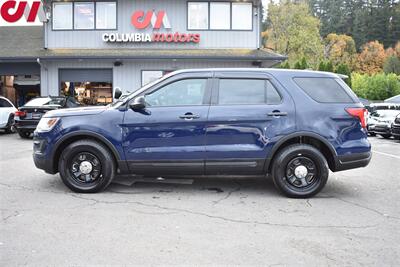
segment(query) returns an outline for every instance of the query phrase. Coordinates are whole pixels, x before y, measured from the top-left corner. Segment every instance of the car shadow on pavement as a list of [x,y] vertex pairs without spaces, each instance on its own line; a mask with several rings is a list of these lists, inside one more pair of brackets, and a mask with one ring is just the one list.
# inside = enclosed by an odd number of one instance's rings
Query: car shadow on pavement
[[[237,193],[243,196],[250,197],[252,196],[257,197],[261,196],[266,197],[285,197],[278,192],[273,183],[272,179],[268,178],[211,178],[195,178],[191,179],[168,179],[157,181],[154,179],[140,179],[136,182],[119,180],[112,183],[104,192],[95,195],[105,194],[124,195],[135,195],[150,196],[157,199],[160,195],[170,194],[176,196],[193,194],[203,196],[232,194]],[[351,197],[356,194],[352,189],[347,186],[345,182],[340,182],[332,179],[326,186],[323,191],[313,198],[318,199]],[[43,190],[68,194],[75,194],[66,187],[58,176],[54,176],[49,184],[47,179],[42,181],[40,186],[42,186]],[[131,181],[134,178],[123,178]]]

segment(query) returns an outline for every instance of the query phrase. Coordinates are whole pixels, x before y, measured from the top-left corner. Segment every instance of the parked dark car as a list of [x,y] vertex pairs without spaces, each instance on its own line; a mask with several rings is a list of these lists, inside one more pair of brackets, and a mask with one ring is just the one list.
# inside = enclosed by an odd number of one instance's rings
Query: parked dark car
[[393,124],[392,125],[392,134],[394,137],[395,138],[400,140],[400,113],[396,118]]
[[36,128],[41,118],[49,111],[58,109],[63,108],[68,108],[79,107],[80,105],[74,98],[70,97],[54,97],[50,96],[48,97],[38,97],[31,100],[23,106],[18,109],[15,113],[15,127],[17,131],[21,138],[29,138]]
[[289,197],[309,197],[318,193],[326,184],[330,169],[334,172],[367,166],[371,158],[371,147],[367,137],[365,108],[344,81],[334,74],[322,72],[269,69],[204,69],[173,72],[133,93],[126,98],[107,107],[85,108],[51,111],[42,118],[34,135],[34,161],[37,167],[51,174],[59,173],[64,183],[73,191],[85,193],[99,192],[105,189],[116,175],[125,174],[155,177],[182,176],[229,176],[258,175],[263,177],[270,174],[277,188]]

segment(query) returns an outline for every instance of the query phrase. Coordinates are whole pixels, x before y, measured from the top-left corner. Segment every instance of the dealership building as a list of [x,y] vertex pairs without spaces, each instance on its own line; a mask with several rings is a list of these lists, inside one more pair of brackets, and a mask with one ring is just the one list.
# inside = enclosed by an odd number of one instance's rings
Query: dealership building
[[[118,87],[125,93],[134,91],[143,85],[167,73],[178,69],[191,68],[226,67],[270,67],[282,61],[285,57],[263,48],[261,39],[262,9],[262,1],[198,1],[176,0],[141,0],[135,1],[125,0],[105,1],[43,1],[45,19],[43,27],[32,26],[26,27],[0,27],[0,76],[2,76],[2,92],[6,91],[8,77],[14,77],[15,102],[21,103],[27,100],[27,96],[40,95],[73,95],[81,102],[91,105],[107,104],[112,101],[113,90]],[[23,79],[23,86],[17,83]]]

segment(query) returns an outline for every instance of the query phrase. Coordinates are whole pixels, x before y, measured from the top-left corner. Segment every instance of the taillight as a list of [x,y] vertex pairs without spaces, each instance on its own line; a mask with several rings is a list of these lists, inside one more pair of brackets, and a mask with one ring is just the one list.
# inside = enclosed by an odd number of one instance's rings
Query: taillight
[[20,117],[25,117],[26,116],[26,112],[24,111],[16,111],[15,114],[15,116]]
[[367,123],[368,111],[366,108],[347,108],[345,109],[351,116],[356,117],[360,120],[360,121],[362,128],[366,128],[367,127]]

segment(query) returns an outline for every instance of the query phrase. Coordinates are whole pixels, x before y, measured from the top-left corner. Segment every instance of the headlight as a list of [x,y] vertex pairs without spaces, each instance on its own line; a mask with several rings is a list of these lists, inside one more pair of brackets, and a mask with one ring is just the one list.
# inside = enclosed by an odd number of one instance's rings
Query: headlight
[[52,130],[55,126],[59,120],[59,118],[42,118],[37,126],[36,131],[39,132],[48,132]]

